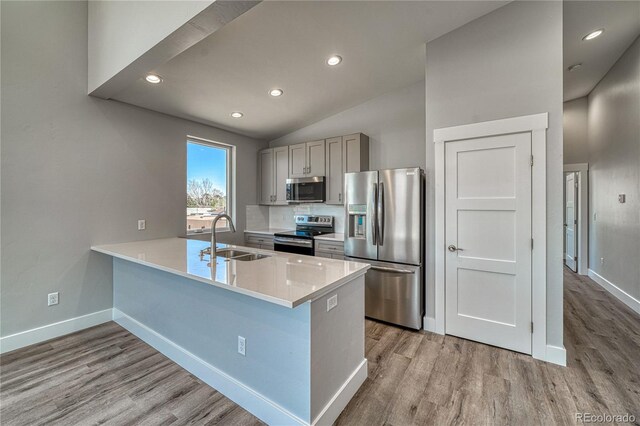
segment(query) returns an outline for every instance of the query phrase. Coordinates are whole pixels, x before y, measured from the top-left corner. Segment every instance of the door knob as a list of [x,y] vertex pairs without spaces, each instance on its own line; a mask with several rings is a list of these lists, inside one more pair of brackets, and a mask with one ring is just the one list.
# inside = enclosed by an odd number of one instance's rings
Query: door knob
[[461,251],[464,249],[458,248],[454,245],[450,245],[449,244],[448,249],[451,252]]

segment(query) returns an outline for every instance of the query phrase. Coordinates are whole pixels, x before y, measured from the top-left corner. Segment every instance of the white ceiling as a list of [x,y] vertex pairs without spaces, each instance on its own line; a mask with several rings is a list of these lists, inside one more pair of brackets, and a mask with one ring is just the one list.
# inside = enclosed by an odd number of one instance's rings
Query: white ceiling
[[[151,85],[140,79],[114,97],[120,101],[227,129],[256,138],[271,140],[387,92],[401,88],[424,79],[424,44],[507,3],[503,1],[376,1],[321,2],[265,1],[234,20],[223,28],[153,71],[164,78],[163,84]],[[336,67],[326,66],[326,58],[335,53],[343,56],[343,62]],[[268,90],[275,87],[284,89],[283,97],[275,98],[268,95]],[[243,111],[244,117],[236,120],[230,117],[231,111]]]
[[[640,34],[640,1],[565,1],[563,21],[564,57],[564,101],[572,100],[589,94],[596,85],[630,45]],[[605,31],[601,36],[589,41],[581,40],[586,34],[603,27]],[[581,62],[583,67],[572,72],[567,71],[568,67]]]

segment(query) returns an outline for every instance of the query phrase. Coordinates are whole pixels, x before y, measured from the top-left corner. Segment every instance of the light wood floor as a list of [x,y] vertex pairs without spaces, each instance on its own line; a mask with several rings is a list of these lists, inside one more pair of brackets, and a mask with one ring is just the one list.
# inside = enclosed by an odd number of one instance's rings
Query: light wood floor
[[[613,414],[634,413],[640,425],[640,317],[587,278],[565,272],[565,343],[569,366],[565,368],[534,360],[527,356],[453,337],[405,330],[370,321],[366,322],[366,356],[369,361],[369,377],[336,422],[340,425],[422,425],[463,424],[531,425],[575,424],[574,413]],[[61,425],[109,423],[114,425],[213,424],[246,425],[261,424],[256,418],[114,323],[110,323],[4,355],[0,359],[0,422],[4,425]]]

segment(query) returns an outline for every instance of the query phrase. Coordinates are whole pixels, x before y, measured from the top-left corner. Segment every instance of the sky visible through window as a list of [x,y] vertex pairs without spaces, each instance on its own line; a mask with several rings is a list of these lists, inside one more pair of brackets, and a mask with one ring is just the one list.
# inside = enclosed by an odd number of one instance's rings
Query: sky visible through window
[[[200,232],[210,228],[212,216],[227,210],[227,161],[228,149],[191,142],[187,142],[187,230],[191,232]],[[217,227],[227,227],[226,221],[220,220]]]
[[187,180],[196,179],[210,179],[213,183],[214,187],[226,193],[226,179],[227,175],[226,168],[226,157],[227,153],[224,149],[191,142],[187,143]]

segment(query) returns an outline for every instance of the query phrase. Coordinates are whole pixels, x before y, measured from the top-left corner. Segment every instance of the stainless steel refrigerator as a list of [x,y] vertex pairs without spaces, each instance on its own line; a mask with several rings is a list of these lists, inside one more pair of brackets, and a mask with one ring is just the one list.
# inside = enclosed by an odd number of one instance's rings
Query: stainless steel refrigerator
[[424,312],[424,172],[419,168],[406,168],[345,174],[345,257],[367,261],[372,266],[365,276],[365,316],[416,329],[421,329]]

